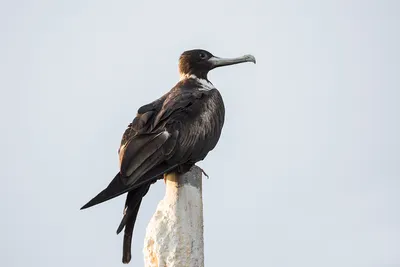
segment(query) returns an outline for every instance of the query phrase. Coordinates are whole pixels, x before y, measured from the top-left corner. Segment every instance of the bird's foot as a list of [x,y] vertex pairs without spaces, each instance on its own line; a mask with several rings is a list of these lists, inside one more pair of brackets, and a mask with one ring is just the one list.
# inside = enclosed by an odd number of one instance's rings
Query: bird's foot
[[209,177],[207,173],[201,168],[199,167],[202,172],[207,178],[208,180],[209,178]]

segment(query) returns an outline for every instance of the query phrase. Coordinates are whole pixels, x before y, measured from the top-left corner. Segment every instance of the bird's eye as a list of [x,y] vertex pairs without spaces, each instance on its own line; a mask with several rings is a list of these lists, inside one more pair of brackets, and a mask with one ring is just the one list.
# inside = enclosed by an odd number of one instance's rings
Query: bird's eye
[[206,58],[206,54],[201,52],[199,55],[199,56],[201,59],[205,59]]

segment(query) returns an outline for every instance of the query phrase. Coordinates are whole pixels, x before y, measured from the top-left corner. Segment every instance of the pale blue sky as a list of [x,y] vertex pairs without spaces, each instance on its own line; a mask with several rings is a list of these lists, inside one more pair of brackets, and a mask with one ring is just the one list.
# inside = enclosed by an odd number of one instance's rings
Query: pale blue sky
[[[220,57],[232,57],[250,53],[256,56],[258,65],[246,64],[217,69],[210,74],[210,79],[222,93],[226,108],[226,122],[219,144],[200,165],[211,177],[204,181],[205,266],[286,266],[322,267],[400,266],[400,141],[399,94],[400,86],[400,1],[284,1],[280,0],[206,1],[48,1],[0,1],[0,115],[3,127],[0,136],[1,177],[0,266],[50,266],[121,266],[122,236],[114,234],[123,211],[124,196],[85,211],[79,211],[80,207],[107,185],[118,170],[117,151],[122,133],[140,106],[160,97],[178,81],[177,60],[183,50],[202,47]],[[133,238],[131,266],[143,266],[143,240],[146,226],[164,192],[164,184],[160,182],[151,188],[142,205]]]

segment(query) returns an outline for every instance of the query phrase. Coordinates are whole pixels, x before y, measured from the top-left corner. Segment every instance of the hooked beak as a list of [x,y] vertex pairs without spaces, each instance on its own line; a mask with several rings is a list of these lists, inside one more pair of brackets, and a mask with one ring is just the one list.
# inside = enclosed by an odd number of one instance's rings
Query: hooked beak
[[225,66],[242,63],[247,62],[252,62],[255,64],[256,64],[256,60],[254,56],[250,55],[243,55],[245,56],[234,58],[221,58],[213,56],[208,60],[211,64],[212,68],[216,68],[218,67]]

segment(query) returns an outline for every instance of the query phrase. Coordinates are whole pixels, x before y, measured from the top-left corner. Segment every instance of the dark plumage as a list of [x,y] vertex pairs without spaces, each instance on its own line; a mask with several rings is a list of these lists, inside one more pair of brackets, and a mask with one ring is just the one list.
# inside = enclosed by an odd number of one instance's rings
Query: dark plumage
[[254,57],[249,55],[233,59],[221,59],[204,50],[191,50],[183,53],[180,57],[179,63],[180,81],[165,95],[149,104],[142,106],[133,121],[124,132],[119,150],[120,171],[106,188],[80,209],[84,209],[103,202],[128,192],[124,215],[116,233],[119,233],[125,228],[123,247],[123,262],[128,263],[131,258],[131,242],[134,226],[142,199],[147,193],[151,184],[162,178],[165,173],[172,172],[184,173],[197,162],[203,160],[216,145],[220,137],[224,121],[225,112],[223,100],[219,92],[207,79],[207,75],[210,70],[217,67],[245,62],[255,62]]

